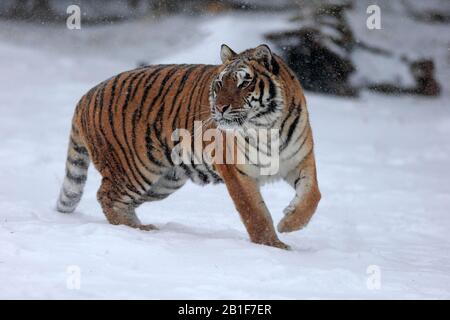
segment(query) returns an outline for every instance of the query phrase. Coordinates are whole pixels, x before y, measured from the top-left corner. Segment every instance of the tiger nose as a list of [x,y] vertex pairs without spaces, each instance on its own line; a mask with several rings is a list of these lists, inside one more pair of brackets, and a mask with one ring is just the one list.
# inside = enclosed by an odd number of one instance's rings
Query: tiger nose
[[229,104],[227,105],[216,105],[216,110],[223,114],[224,113],[232,106]]

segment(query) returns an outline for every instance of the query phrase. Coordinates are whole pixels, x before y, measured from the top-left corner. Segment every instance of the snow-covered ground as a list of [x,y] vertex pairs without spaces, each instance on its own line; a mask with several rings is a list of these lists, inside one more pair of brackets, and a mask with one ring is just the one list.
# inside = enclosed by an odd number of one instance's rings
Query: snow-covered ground
[[[140,61],[157,62],[194,62],[215,63],[219,61],[219,46],[223,41],[238,51],[263,42],[261,33],[288,25],[283,16],[231,16],[192,20],[176,17],[157,22],[143,21],[108,27],[85,28],[80,31],[70,31],[58,26],[29,26],[0,22],[0,298],[193,298],[293,299],[303,298],[450,298],[450,100],[447,86],[441,98],[395,97],[365,94],[357,100],[307,94],[316,146],[319,181],[323,197],[316,214],[307,229],[279,237],[294,249],[285,251],[250,243],[245,230],[223,185],[202,187],[189,184],[164,201],[145,204],[137,211],[143,222],[156,224],[161,231],[146,232],[107,223],[96,200],[99,176],[91,167],[84,197],[75,214],[69,215],[56,213],[54,205],[62,181],[71,116],[78,98],[94,84],[120,71],[132,68]],[[294,194],[287,184],[280,182],[263,188],[263,193],[276,223]],[[76,288],[78,274],[81,286]]]

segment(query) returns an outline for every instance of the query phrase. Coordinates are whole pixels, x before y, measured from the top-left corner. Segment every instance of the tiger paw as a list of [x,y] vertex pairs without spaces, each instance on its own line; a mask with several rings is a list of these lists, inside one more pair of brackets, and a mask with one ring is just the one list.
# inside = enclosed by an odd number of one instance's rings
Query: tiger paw
[[281,249],[287,250],[291,250],[291,247],[283,242],[279,240],[278,240],[274,242],[269,244],[271,246]]
[[144,224],[146,225],[141,225],[137,226],[138,229],[146,231],[156,230],[160,230],[157,227],[151,224]]
[[281,249],[288,250],[292,249],[291,248],[290,246],[284,243],[278,239],[274,239],[276,240],[270,240],[254,241],[252,242],[259,244],[274,247]]
[[311,217],[307,218],[299,212],[294,210],[289,210],[289,207],[285,209],[285,215],[280,221],[277,226],[277,230],[281,233],[287,232],[291,232],[299,230],[305,227],[308,223]]

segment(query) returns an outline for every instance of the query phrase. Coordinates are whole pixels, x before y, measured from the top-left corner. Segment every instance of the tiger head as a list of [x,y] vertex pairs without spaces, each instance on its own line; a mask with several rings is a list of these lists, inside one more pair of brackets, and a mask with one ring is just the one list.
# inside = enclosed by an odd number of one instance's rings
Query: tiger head
[[263,44],[255,48],[244,51],[238,54],[226,45],[222,44],[220,54],[223,64],[220,71],[213,79],[210,89],[210,98],[211,114],[219,129],[228,130],[228,129],[271,128],[281,116],[283,108],[283,89],[279,75],[279,64],[268,46]]

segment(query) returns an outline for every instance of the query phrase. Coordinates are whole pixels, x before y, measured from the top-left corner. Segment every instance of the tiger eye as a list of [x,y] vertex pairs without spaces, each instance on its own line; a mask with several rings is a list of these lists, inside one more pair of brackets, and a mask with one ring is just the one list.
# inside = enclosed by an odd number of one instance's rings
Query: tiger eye
[[246,88],[251,82],[250,80],[243,80],[239,85],[238,87],[242,89]]
[[222,81],[220,80],[215,80],[214,83],[214,89],[216,92],[220,90],[222,87]]
[[247,87],[249,91],[253,91],[255,88],[256,82],[255,78],[253,79],[252,79]]

